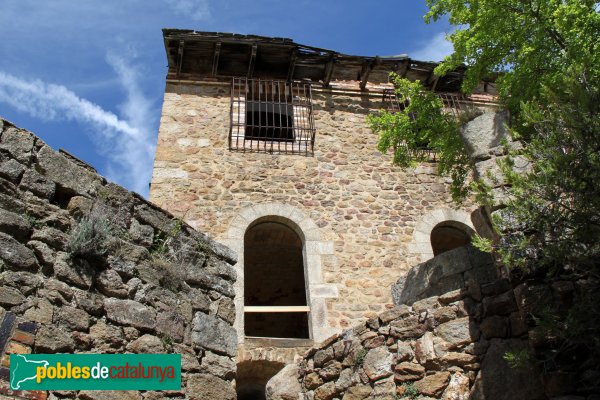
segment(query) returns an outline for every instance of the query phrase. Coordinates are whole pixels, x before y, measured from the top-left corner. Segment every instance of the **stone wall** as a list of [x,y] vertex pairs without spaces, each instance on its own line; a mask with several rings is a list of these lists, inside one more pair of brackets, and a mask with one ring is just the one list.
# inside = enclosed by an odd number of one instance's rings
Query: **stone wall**
[[[235,253],[133,193],[105,180],[90,167],[66,153],[55,152],[31,133],[0,119],[0,351],[2,356],[0,371],[0,398],[135,399],[183,398],[196,399],[233,399],[237,344],[236,332],[232,327],[235,317],[233,284],[235,280]],[[15,353],[53,353],[57,352],[96,353],[178,353],[182,355],[182,390],[164,393],[154,392],[67,391],[57,392],[10,392],[8,384],[9,355]]]
[[[382,108],[382,93],[355,94],[314,89],[313,96],[316,136],[314,157],[230,152],[228,146],[230,100],[229,85],[201,82],[197,84],[167,83],[150,195],[152,200],[201,230],[209,233],[241,254],[244,246],[231,236],[243,237],[243,232],[258,217],[266,216],[253,210],[264,205],[271,210],[271,216],[285,218],[297,215],[317,232],[322,243],[314,248],[324,249],[308,264],[306,274],[318,276],[318,283],[308,279],[310,301],[324,299],[323,309],[314,306],[313,318],[324,318],[323,325],[313,320],[314,338],[318,341],[388,309],[392,304],[389,287],[413,265],[422,261],[422,253],[431,254],[430,243],[415,238],[415,228],[425,216],[438,211],[443,216],[456,207],[451,200],[446,179],[438,177],[434,162],[406,170],[392,166],[389,156],[376,151],[377,136],[365,124],[366,115]],[[314,285],[329,285],[321,297],[312,295]],[[243,259],[238,264],[238,275],[242,277]],[[243,282],[240,280],[238,296],[243,295]],[[468,215],[471,207],[467,202],[463,214]],[[238,332],[243,333],[243,324],[239,323]]]
[[[450,251],[412,268],[407,276],[400,279],[393,288],[396,307],[325,341],[320,345],[308,351],[301,362],[286,367],[267,384],[267,399],[284,400],[300,398],[307,400],[361,399],[528,400],[546,399],[563,400],[597,400],[600,391],[598,367],[587,362],[585,348],[574,346],[568,349],[562,349],[556,333],[545,334],[536,326],[535,319],[547,310],[565,313],[584,296],[589,282],[551,281],[546,283],[538,281],[522,282],[502,277],[491,256],[468,246]],[[509,353],[524,358],[511,364],[506,358]]]
[[[405,303],[391,309],[330,339],[308,352],[298,367],[299,387],[305,398],[318,400],[375,398],[380,399],[467,399],[472,391],[480,388],[482,364],[489,362],[485,352],[497,352],[503,345],[498,338],[526,335],[526,331],[517,323],[510,323],[519,310],[506,281],[498,280],[492,257],[469,247],[452,250],[413,268],[405,279],[398,283],[400,295]],[[538,393],[522,390],[522,396],[504,397],[490,394],[472,397],[476,399],[538,399]],[[279,392],[284,385],[278,384],[279,374],[266,386],[272,400],[287,398]],[[503,383],[516,383],[521,375],[512,376],[509,370]],[[465,278],[469,282],[467,286],[455,287],[455,283]],[[527,340],[515,339],[514,347],[523,346]]]

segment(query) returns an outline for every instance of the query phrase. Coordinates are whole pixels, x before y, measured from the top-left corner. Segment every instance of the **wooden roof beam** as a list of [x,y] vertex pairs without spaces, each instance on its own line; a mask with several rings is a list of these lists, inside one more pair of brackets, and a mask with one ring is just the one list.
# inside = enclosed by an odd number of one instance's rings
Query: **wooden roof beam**
[[426,82],[426,85],[428,88],[429,86],[431,91],[435,91],[435,87],[436,88],[440,78],[440,76],[436,75],[434,72],[434,70],[432,70]]
[[368,61],[364,64],[361,72],[360,81],[360,89],[365,91],[368,80],[368,78],[371,72],[375,66],[379,64],[380,60],[379,57],[375,57],[375,59],[372,59]]
[[251,54],[249,64],[247,75],[247,78],[252,78],[254,69],[257,51],[257,45],[255,42],[252,46]]
[[290,61],[288,71],[287,78],[288,82],[293,80],[294,71],[296,66],[296,62],[298,58],[298,48],[296,47],[291,51],[290,56]]
[[215,45],[215,49],[214,53],[212,71],[212,76],[214,77],[217,75],[218,65],[220,53],[221,46],[221,42],[217,42]]
[[403,61],[399,71],[398,70],[398,75],[403,78],[405,78],[407,74],[410,67],[411,60],[409,59]]
[[164,41],[167,58],[169,67],[174,67],[175,65],[175,61],[170,51],[169,41],[166,37],[164,40]]
[[184,52],[185,41],[183,40],[179,40],[178,55],[177,72],[176,74],[179,79],[180,76],[183,62]]
[[326,65],[323,80],[323,87],[328,88],[333,74],[335,62],[336,60],[336,56],[334,53],[330,53],[329,59]]

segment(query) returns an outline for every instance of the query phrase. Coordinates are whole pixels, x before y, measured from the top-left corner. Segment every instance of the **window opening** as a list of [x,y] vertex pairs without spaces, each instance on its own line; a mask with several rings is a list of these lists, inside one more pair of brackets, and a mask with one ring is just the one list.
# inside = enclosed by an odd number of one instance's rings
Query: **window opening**
[[233,151],[244,151],[292,154],[313,155],[315,132],[312,110],[311,84],[307,82],[293,82],[270,80],[239,78],[232,78],[229,149]]
[[472,230],[462,223],[445,221],[440,223],[433,228],[430,235],[431,244],[434,255],[435,256],[459,247],[465,246],[471,242],[471,236],[468,232]]
[[244,240],[244,313],[245,337],[290,338],[309,339],[308,321],[310,309],[307,304],[307,300],[301,239],[293,230],[284,224],[273,222],[262,222],[247,230]]

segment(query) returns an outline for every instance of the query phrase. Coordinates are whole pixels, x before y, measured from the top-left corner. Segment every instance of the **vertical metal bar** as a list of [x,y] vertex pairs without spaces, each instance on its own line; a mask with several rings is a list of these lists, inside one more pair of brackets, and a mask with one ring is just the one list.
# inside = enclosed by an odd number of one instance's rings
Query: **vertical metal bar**
[[228,145],[230,151],[232,147],[232,141],[233,123],[234,101],[235,79],[236,78],[232,78],[232,84],[230,94],[231,98],[230,99],[230,128],[229,130]]
[[[277,80],[276,84],[277,92],[277,105],[279,113],[279,121],[280,137],[283,130],[283,117],[284,117],[282,108],[280,86],[281,82]],[[281,153],[281,139],[278,144],[278,153]],[[287,122],[287,114],[286,116],[286,124]],[[285,146],[287,145],[287,141],[284,145]]]

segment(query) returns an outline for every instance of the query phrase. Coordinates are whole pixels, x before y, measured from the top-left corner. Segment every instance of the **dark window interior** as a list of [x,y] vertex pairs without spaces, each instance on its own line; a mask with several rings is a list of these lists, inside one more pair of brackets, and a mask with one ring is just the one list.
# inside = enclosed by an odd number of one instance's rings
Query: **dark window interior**
[[[469,228],[463,224],[457,222],[453,223],[446,223],[442,222],[435,227],[431,232],[430,238],[434,256],[438,255],[453,249],[467,245],[471,242],[471,238],[468,232]],[[456,225],[463,225],[462,227]]]
[[[280,223],[272,222],[264,222],[251,227],[246,233],[244,243],[244,306],[306,306],[307,302],[301,239],[291,228]],[[308,312],[245,312],[245,335],[256,337],[297,338],[309,338],[308,323]]]
[[293,119],[292,115],[270,111],[246,111],[245,139],[280,141],[294,141],[293,123]]

